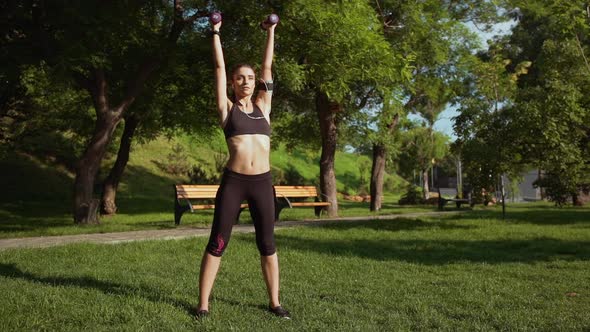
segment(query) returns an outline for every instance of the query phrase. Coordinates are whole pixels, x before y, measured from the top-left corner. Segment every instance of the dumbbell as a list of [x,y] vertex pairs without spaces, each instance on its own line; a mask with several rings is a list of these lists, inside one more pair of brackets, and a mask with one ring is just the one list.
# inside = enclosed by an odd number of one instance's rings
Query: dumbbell
[[209,17],[210,21],[212,24],[216,24],[222,21],[222,17],[220,12],[212,12]]
[[261,22],[260,27],[265,31],[267,26],[271,26],[278,23],[279,21],[279,16],[275,14],[269,14],[265,21]]

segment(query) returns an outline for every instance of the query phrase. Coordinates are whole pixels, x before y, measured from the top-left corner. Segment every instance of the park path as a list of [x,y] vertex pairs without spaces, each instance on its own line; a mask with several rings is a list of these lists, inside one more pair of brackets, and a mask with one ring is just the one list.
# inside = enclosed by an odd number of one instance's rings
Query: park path
[[[42,248],[82,242],[89,243],[95,243],[112,244],[135,241],[150,240],[158,240],[179,239],[209,235],[210,228],[177,227],[173,229],[155,230],[147,230],[123,232],[52,236],[0,239],[0,250],[24,248]],[[351,217],[328,218],[322,219],[309,219],[298,221],[281,221],[274,226],[276,230],[284,229],[299,226],[313,226],[339,222],[354,222],[370,220],[409,218],[415,218],[425,216],[437,216],[450,215],[460,213],[460,211],[452,211],[448,212],[426,212],[391,215]],[[254,227],[250,224],[239,224],[234,226],[233,233],[249,233],[254,232]]]

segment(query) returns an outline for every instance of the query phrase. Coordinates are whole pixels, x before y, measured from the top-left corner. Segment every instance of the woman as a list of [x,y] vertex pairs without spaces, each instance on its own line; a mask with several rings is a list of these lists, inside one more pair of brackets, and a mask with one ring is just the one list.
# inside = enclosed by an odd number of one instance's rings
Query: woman
[[277,316],[290,319],[290,313],[282,307],[279,300],[279,268],[274,239],[274,197],[270,167],[270,116],[273,83],[271,69],[273,57],[275,24],[263,23],[267,36],[258,93],[253,102],[252,98],[257,84],[253,68],[245,64],[238,65],[231,71],[231,84],[234,94],[233,98],[228,98],[225,66],[220,38],[221,22],[213,23],[212,33],[216,81],[216,97],[221,126],[224,130],[230,157],[225,170],[216,196],[214,218],[209,241],[202,259],[199,284],[200,296],[197,317],[203,317],[209,314],[209,297],[220,265],[221,257],[229,241],[233,224],[238,218],[241,201],[247,200],[256,231],[256,243],[261,256],[261,266],[269,297],[269,311]]

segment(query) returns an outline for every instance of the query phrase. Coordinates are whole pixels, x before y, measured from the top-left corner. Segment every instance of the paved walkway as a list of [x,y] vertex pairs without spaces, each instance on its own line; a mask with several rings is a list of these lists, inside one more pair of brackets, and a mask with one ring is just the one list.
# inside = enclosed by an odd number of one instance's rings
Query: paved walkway
[[[124,232],[88,234],[56,236],[34,237],[6,239],[0,239],[0,250],[20,248],[41,248],[81,242],[92,243],[103,243],[112,244],[135,241],[160,239],[158,240],[179,239],[201,236],[208,236],[211,228],[201,228],[179,227],[174,229],[156,230],[148,230]],[[311,226],[320,225],[337,222],[349,222],[386,219],[413,218],[424,216],[435,216],[450,215],[460,213],[460,211],[453,211],[449,212],[433,212],[411,213],[395,215],[391,215],[352,217],[345,217],[326,219],[310,219],[299,221],[281,221],[274,226],[276,230],[304,225]],[[239,224],[234,226],[233,233],[247,233],[254,232],[254,227],[250,224],[241,225]]]

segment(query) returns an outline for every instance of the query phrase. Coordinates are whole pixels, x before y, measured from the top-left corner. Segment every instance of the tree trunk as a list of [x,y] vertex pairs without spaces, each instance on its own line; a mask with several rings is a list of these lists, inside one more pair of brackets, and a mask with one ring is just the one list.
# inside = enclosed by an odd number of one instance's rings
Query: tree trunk
[[573,206],[583,206],[579,199],[578,193],[575,192],[571,194],[572,202]]
[[429,178],[428,169],[424,169],[423,171],[422,169],[423,179],[423,184],[422,188],[423,192],[423,198],[424,200],[428,200],[430,198],[429,191]]
[[117,189],[124,171],[129,159],[131,145],[133,136],[139,122],[139,117],[135,115],[125,117],[125,125],[121,140],[117,158],[109,174],[103,184],[102,203],[101,210],[104,215],[113,215],[117,213],[116,198]]
[[316,97],[316,107],[318,114],[322,145],[322,149],[320,161],[320,188],[323,200],[324,199],[331,204],[327,209],[329,217],[336,217],[338,214],[338,208],[336,182],[334,166],[337,138],[337,131],[336,114],[341,108],[341,104],[330,102],[327,95],[322,92],[317,92]]
[[371,175],[370,190],[371,199],[370,206],[370,211],[378,211],[382,208],[383,181],[385,169],[385,163],[386,151],[385,146],[377,144],[373,144],[373,158]]
[[[371,175],[370,192],[371,200],[370,207],[370,211],[376,211],[380,210],[382,206],[383,186],[383,180],[385,171],[387,150],[384,144],[373,144],[373,159]],[[386,126],[387,130],[385,134],[390,136],[399,121],[399,114],[395,114],[392,120]]]
[[97,112],[98,116],[95,129],[94,134],[86,150],[77,164],[75,181],[74,186],[74,221],[78,224],[99,224],[98,216],[99,200],[93,197],[94,182],[102,160],[117,124],[120,120],[117,113],[108,112]]

